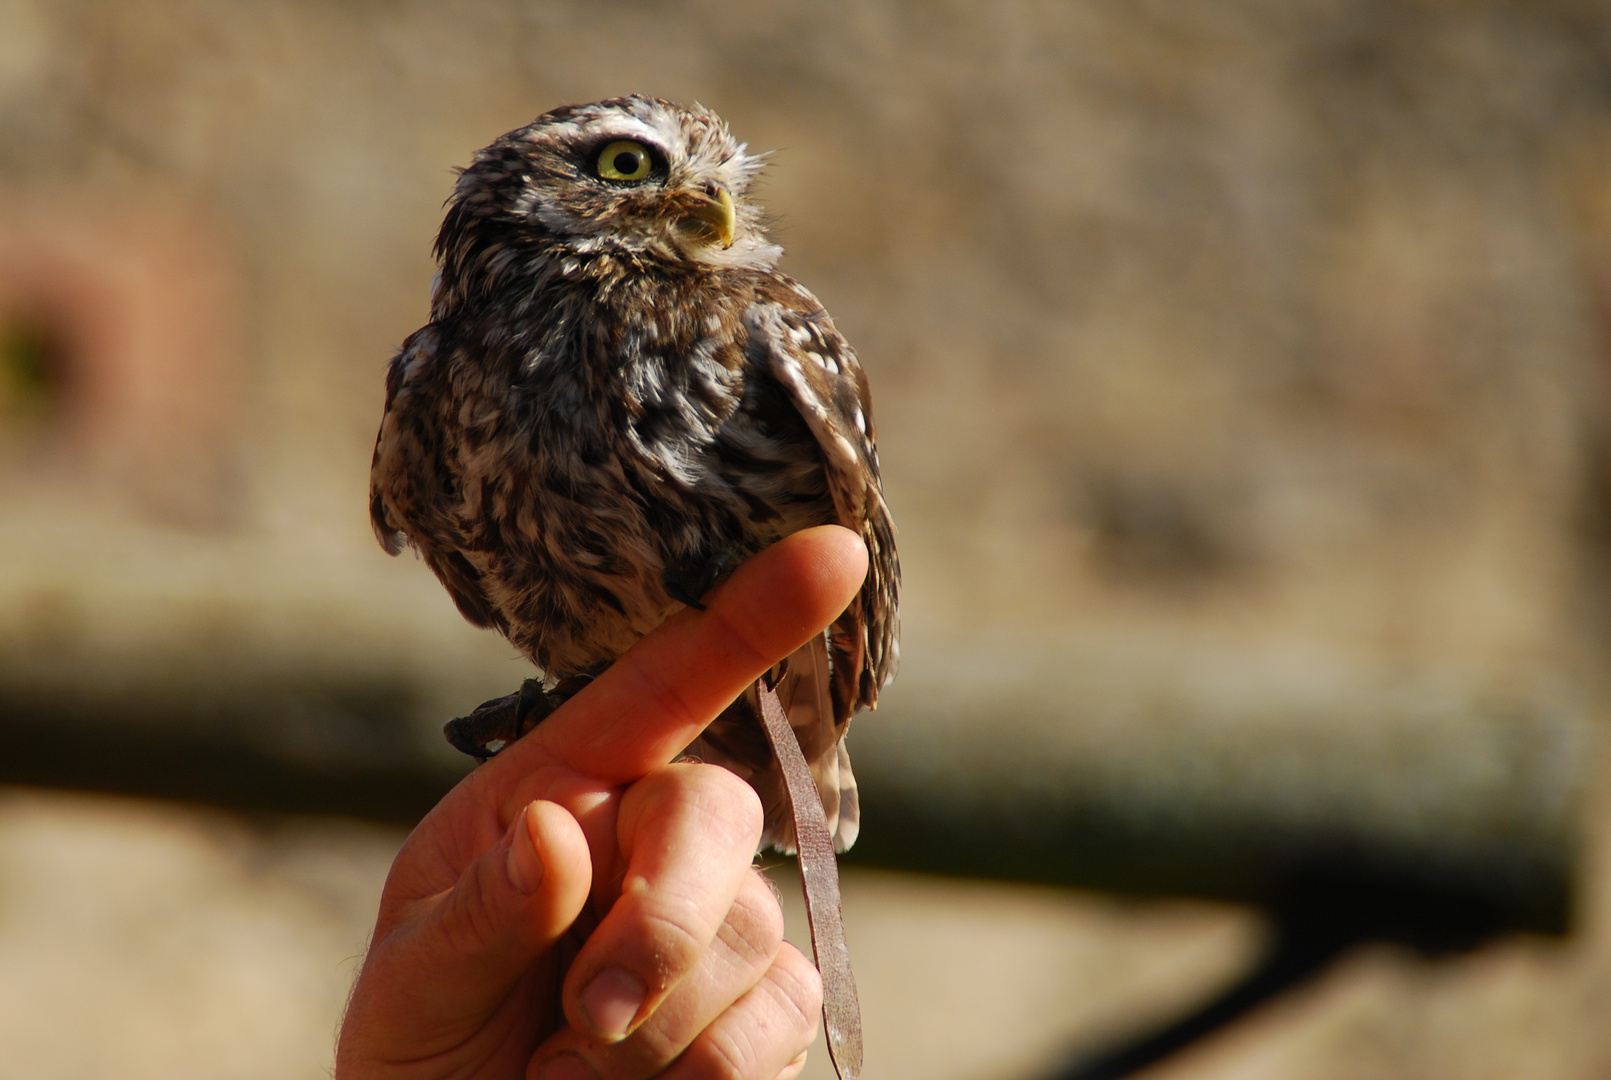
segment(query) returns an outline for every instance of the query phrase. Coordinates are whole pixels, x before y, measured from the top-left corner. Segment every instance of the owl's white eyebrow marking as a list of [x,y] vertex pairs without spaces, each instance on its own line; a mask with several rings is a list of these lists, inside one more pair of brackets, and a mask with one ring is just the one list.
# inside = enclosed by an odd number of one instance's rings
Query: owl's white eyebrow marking
[[619,139],[628,139],[644,143],[660,153],[666,160],[675,163],[681,156],[666,137],[667,131],[675,132],[674,125],[661,126],[633,115],[613,111],[600,115],[596,114],[577,127],[570,141],[591,152],[593,143],[604,144]]

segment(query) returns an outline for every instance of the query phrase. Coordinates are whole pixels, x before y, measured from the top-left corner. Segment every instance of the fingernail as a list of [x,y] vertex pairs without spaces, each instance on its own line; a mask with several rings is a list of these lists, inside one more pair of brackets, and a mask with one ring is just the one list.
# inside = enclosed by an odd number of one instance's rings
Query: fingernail
[[596,975],[582,993],[581,1002],[589,1023],[600,1036],[613,1039],[621,1038],[626,1034],[643,1003],[647,993],[645,985],[638,977],[621,968],[608,968]]
[[522,895],[530,895],[536,892],[543,879],[544,867],[537,853],[530,833],[529,818],[531,808],[529,804],[517,817],[512,826],[512,836],[506,859],[506,872],[513,887]]
[[596,1074],[581,1057],[573,1053],[563,1053],[544,1065],[539,1075],[539,1080],[596,1080]]

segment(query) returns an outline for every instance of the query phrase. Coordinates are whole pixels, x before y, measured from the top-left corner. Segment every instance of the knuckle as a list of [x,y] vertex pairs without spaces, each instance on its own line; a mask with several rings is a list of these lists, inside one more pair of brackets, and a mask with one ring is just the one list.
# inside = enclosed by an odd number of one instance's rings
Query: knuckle
[[821,977],[814,965],[792,946],[785,946],[780,952],[768,974],[767,982],[776,988],[778,1003],[789,1020],[795,1033],[803,1039],[802,1046],[814,1036],[818,1018],[822,1007],[823,989]]
[[731,606],[720,602],[721,596],[717,594],[707,616],[713,638],[726,638],[723,644],[741,654],[749,654],[743,663],[759,672],[765,670],[778,660],[777,651],[768,640],[767,627],[757,624],[754,619],[744,617],[745,613],[732,611]]
[[746,856],[751,854],[765,822],[760,800],[751,786],[727,768],[719,765],[697,762],[689,762],[674,766],[684,777],[685,796],[703,819],[707,828],[719,829],[731,847],[744,850]]
[[729,769],[720,765],[703,762],[689,762],[679,767],[686,769],[696,781],[724,800],[735,804],[753,805],[759,809],[759,801],[750,785]]
[[463,955],[482,951],[506,935],[508,928],[494,901],[496,886],[490,877],[497,871],[489,865],[491,860],[483,858],[463,877],[450,894],[444,906],[439,924],[444,946],[451,953]]
[[688,1045],[689,1033],[679,1030],[675,1024],[667,1024],[658,1014],[651,1017],[624,1042],[608,1049],[605,1054],[608,1065],[606,1076],[625,1075],[652,1076],[662,1071],[668,1062],[675,1061]]
[[746,1031],[725,1027],[719,1030],[709,1031],[685,1052],[688,1073],[702,1080],[762,1080],[756,1046]]
[[633,833],[646,821],[678,821],[702,834],[715,848],[742,853],[746,860],[752,855],[765,820],[759,798],[747,783],[722,766],[698,762],[681,762],[666,766],[630,787],[622,801],[622,819]]
[[638,963],[631,965],[650,978],[650,985],[667,984],[693,968],[706,949],[711,935],[701,933],[690,911],[674,911],[664,904],[645,905],[639,911],[635,920],[635,931],[626,944],[627,950],[639,957]]
[[814,969],[797,950],[787,947],[762,982],[740,1003],[736,1014],[706,1030],[683,1055],[678,1075],[698,1076],[703,1080],[770,1080],[781,1064],[794,1060],[815,1036],[821,986]]
[[746,878],[739,895],[718,933],[719,941],[746,967],[765,968],[783,945],[785,926],[780,904],[759,872],[751,872]]

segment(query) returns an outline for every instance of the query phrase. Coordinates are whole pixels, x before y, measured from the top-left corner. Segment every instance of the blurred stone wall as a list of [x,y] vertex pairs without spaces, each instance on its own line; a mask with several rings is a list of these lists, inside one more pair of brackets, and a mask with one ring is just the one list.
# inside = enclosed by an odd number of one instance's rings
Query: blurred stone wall
[[[1611,27],[1598,4],[1558,2],[894,3],[389,3],[7,0],[0,4],[0,312],[11,388],[0,464],[0,681],[16,710],[88,699],[96,711],[302,680],[323,688],[282,709],[268,738],[314,756],[401,713],[435,746],[434,724],[523,676],[504,642],[464,627],[421,564],[382,557],[365,522],[365,483],[386,358],[425,315],[430,243],[455,166],[495,136],[555,104],[636,90],[713,106],[753,148],[775,150],[762,190],[790,271],[816,289],[863,357],[875,387],[889,498],[902,528],[910,686],[999,673],[1001,658],[1045,653],[1118,687],[1109,698],[1163,693],[1162,713],[1207,696],[1312,698],[1401,683],[1455,696],[1561,700],[1593,713],[1605,680],[1605,309],[1611,264]],[[126,357],[115,348],[161,303],[172,308]],[[102,391],[111,371],[141,390]]]

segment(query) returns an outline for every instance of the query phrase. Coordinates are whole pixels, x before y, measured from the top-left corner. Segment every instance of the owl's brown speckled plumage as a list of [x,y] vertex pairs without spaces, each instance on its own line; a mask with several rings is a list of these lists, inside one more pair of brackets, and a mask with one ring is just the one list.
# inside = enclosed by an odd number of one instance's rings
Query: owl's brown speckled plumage
[[[667,582],[708,582],[787,533],[834,521],[860,533],[872,556],[859,596],[823,637],[789,657],[778,690],[814,773],[841,851],[859,827],[855,786],[842,739],[852,712],[872,706],[896,667],[899,571],[890,516],[882,498],[868,384],[855,355],[811,293],[773,268],[781,250],[767,241],[745,191],[759,164],[710,111],[631,96],[551,111],[480,151],[459,179],[435,248],[441,265],[428,324],[409,337],[392,362],[371,477],[371,510],[376,533],[389,553],[414,545],[472,623],[502,630],[552,681],[597,673],[680,606]],[[782,780],[757,721],[753,690],[721,716],[688,752],[734,769],[756,786],[766,811],[768,841],[787,847],[793,838]],[[619,143],[641,157],[600,157]]]

